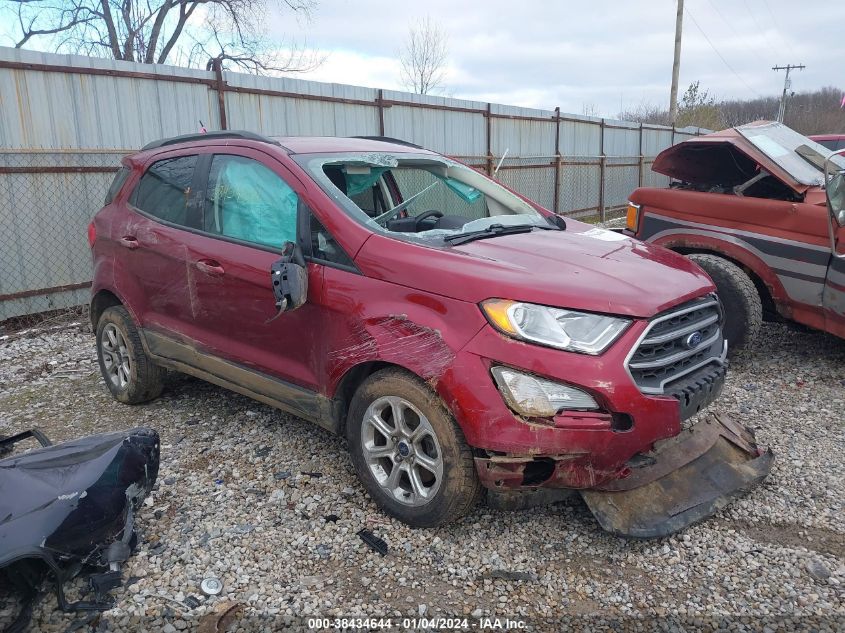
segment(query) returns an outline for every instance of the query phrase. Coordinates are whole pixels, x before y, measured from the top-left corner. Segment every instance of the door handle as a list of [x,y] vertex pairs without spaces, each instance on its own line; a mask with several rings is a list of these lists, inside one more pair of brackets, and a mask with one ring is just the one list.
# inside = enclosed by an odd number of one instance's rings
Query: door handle
[[208,259],[197,260],[195,266],[202,272],[211,276],[222,276],[225,272],[224,268],[217,261]]
[[133,236],[122,236],[119,241],[120,245],[131,250],[137,249],[140,245],[137,239]]

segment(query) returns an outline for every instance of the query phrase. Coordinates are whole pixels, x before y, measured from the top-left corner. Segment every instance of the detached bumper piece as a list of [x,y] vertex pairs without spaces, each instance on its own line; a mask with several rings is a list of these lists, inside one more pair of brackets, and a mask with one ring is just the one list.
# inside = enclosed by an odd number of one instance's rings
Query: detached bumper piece
[[[6,630],[16,631],[25,629],[41,584],[50,576],[54,582],[58,605],[64,611],[109,609],[113,605],[106,592],[121,584],[121,566],[128,558],[135,543],[134,518],[136,509],[153,487],[158,473],[160,450],[158,433],[147,427],[132,430],[96,435],[54,445],[36,430],[0,440],[0,454],[11,451],[13,444],[29,437],[37,438],[44,447],[0,460],[0,573],[20,594],[22,605],[16,621]],[[68,604],[62,585],[85,569],[89,573],[88,580],[94,600]]]
[[599,489],[582,491],[583,498],[603,529],[618,536],[646,538],[666,536],[714,514],[732,499],[748,491],[762,481],[769,474],[774,458],[772,451],[758,448],[752,431],[723,415],[713,415],[678,435],[657,444],[652,452],[636,456],[629,464],[631,471],[629,477],[610,481]]

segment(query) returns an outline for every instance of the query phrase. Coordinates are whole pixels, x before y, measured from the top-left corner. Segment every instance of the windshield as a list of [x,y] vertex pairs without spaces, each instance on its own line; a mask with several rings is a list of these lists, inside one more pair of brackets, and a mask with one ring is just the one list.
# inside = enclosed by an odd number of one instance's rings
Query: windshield
[[[768,123],[764,124],[750,124],[735,129],[758,149],[783,169],[799,183],[812,186],[821,186],[825,183],[823,173],[825,159],[831,154],[830,150],[780,123]],[[845,168],[845,160],[839,157],[833,161]]]
[[550,221],[533,206],[473,169],[441,156],[425,154],[356,153],[358,154],[300,155],[293,157],[328,194],[332,196],[347,213],[373,230],[409,240],[430,243],[447,243],[446,237],[485,230],[494,225],[550,227]]

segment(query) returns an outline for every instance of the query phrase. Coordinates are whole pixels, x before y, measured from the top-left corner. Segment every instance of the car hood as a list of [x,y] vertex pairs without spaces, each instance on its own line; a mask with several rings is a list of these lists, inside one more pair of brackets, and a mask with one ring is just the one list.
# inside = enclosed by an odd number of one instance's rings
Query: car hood
[[662,151],[654,160],[651,170],[675,179],[701,186],[712,186],[732,187],[744,183],[764,169],[800,195],[823,184],[822,171],[812,166],[797,153],[803,150],[814,152],[821,157],[827,155],[830,151],[778,122],[757,121],[749,124],[686,140]]
[[432,248],[403,242],[401,248],[396,248],[396,240],[375,234],[362,248],[355,260],[364,274],[429,292],[476,303],[494,297],[538,303],[546,305],[637,317],[650,317],[673,306],[713,290],[712,282],[699,267],[684,257],[663,248],[567,219],[568,228],[564,231],[536,230],[530,233],[507,235],[467,243],[456,247]]

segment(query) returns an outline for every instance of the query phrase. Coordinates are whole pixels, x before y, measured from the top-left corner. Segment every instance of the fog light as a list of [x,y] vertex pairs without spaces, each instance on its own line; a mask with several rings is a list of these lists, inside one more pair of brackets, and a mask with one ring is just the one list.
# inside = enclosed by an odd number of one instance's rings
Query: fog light
[[598,408],[596,401],[587,393],[570,386],[504,367],[493,367],[491,370],[497,385],[508,405],[519,414],[529,417],[551,417],[562,409],[593,410]]

